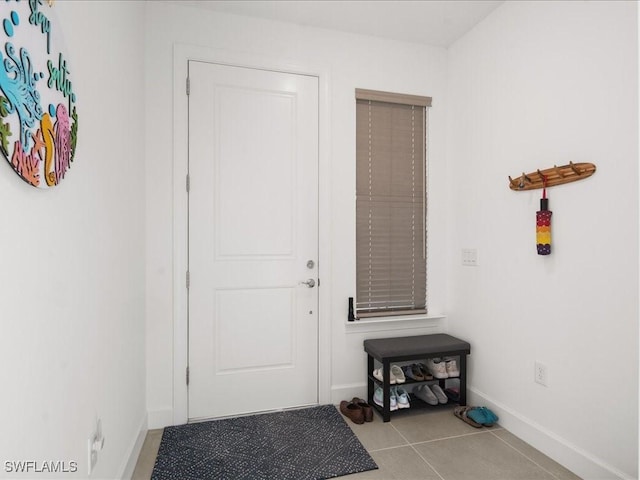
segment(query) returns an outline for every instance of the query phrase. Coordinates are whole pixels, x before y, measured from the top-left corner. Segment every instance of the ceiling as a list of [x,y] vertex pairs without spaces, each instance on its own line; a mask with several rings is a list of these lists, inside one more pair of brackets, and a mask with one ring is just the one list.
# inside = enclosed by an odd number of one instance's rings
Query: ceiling
[[398,0],[394,1],[312,0],[269,0],[183,0],[175,3],[233,14],[257,17],[309,26],[425,44],[443,47],[448,47],[504,2],[491,0]]

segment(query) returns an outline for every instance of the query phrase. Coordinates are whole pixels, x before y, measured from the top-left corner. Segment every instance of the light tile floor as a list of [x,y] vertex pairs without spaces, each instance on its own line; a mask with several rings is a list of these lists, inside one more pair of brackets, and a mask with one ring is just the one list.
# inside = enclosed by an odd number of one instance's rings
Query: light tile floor
[[[441,409],[406,411],[392,417],[391,422],[383,423],[380,416],[374,414],[374,422],[356,425],[344,418],[377,464],[380,469],[347,476],[341,478],[357,480],[509,480],[581,480],[577,476],[501,427],[476,429],[456,418],[448,408]],[[132,480],[150,479],[162,435],[162,430],[150,430],[147,435]]]

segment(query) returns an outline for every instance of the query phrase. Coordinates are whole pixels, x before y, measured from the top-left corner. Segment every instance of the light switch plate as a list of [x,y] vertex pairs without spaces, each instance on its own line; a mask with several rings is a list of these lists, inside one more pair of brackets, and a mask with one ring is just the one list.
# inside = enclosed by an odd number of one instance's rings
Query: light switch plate
[[462,264],[464,266],[478,266],[478,253],[477,249],[464,248],[461,250]]

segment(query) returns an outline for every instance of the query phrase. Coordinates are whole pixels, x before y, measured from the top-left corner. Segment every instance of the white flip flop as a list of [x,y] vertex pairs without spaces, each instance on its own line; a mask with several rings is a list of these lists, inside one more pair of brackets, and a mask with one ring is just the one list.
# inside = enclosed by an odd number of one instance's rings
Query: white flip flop
[[[378,369],[374,369],[373,374],[374,378],[375,378],[381,382],[383,382],[383,370],[384,369],[380,368]],[[390,384],[395,384],[396,382],[396,377],[393,373],[393,368],[391,369],[390,380]]]

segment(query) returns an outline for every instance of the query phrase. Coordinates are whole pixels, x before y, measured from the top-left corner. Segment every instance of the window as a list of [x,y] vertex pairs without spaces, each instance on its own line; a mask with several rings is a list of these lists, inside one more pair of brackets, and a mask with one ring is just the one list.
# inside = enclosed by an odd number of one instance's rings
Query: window
[[426,149],[427,111],[432,98],[356,89],[356,235],[357,269],[356,312],[358,317],[388,316],[426,313]]

